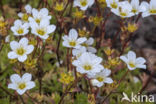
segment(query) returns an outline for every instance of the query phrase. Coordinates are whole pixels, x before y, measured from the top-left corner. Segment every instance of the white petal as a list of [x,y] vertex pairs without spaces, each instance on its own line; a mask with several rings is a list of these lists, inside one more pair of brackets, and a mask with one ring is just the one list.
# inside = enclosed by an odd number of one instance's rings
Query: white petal
[[21,81],[21,78],[18,74],[14,74],[10,76],[10,79],[12,83],[17,83]]
[[37,9],[33,8],[32,10],[32,14],[34,18],[37,18],[39,13]]
[[40,22],[40,26],[42,27],[46,27],[49,26],[50,22],[48,19],[42,19]]
[[128,60],[126,56],[120,56],[120,59],[126,63],[128,63]]
[[17,85],[12,83],[10,84],[8,84],[8,88],[12,89],[17,90]]
[[20,62],[24,62],[27,58],[27,55],[23,55],[23,56],[18,57],[18,59]]
[[44,36],[38,35],[40,38],[45,40],[50,36],[46,34]]
[[150,8],[156,8],[156,0],[151,0],[150,3]]
[[16,20],[14,23],[15,26],[19,26],[22,25],[22,21],[20,20]]
[[71,47],[68,43],[67,41],[63,41],[62,45],[66,47],[70,47],[69,48]]
[[23,13],[19,12],[21,13],[18,13],[18,15],[21,19],[23,17]]
[[138,68],[145,69],[146,69],[146,65],[137,65],[136,67]]
[[33,81],[29,81],[26,86],[27,86],[26,89],[31,89],[35,87],[35,83]]
[[79,66],[79,62],[76,60],[75,59],[72,63],[72,65],[77,66]]
[[144,64],[146,61],[144,58],[140,57],[136,59],[136,64]]
[[147,17],[151,15],[149,12],[143,12],[142,15],[143,18]]
[[[101,57],[97,57],[93,59],[90,60],[92,61],[94,65],[97,65],[101,63],[102,62],[102,58]],[[91,56],[90,55],[90,57],[91,57]]]
[[47,27],[47,33],[49,34],[55,31],[56,27],[55,25],[51,25]]
[[96,53],[98,51],[93,47],[87,47],[87,50],[92,53]]
[[113,83],[113,80],[111,78],[107,77],[104,82],[106,83],[110,83],[108,84]]
[[18,55],[13,51],[12,51],[8,53],[8,58],[10,59],[14,59],[18,57]]
[[87,39],[88,38],[83,37],[85,38],[79,38],[77,39],[77,43],[80,44],[84,43]]
[[42,8],[40,11],[40,13],[45,15],[46,16],[47,16],[49,11],[48,10],[47,8]]
[[102,72],[105,77],[110,75],[111,74],[111,70],[105,69],[103,69]]
[[12,41],[10,44],[10,46],[12,50],[16,50],[19,46],[19,43],[15,41]]
[[33,49],[34,51],[34,46],[32,45],[28,45],[30,46],[27,46],[26,50],[26,54],[28,54],[32,53]]
[[77,49],[78,49],[82,46],[78,44],[74,47],[71,47]]
[[99,87],[103,86],[103,82],[99,82],[98,80],[94,79],[92,80],[91,81],[92,85],[95,86]]
[[131,0],[131,5],[135,7],[138,7],[139,5],[139,0]]
[[22,81],[27,82],[28,82],[32,79],[32,75],[28,73],[25,73],[22,77]]
[[26,30],[27,29],[29,28],[29,23],[24,23],[22,27]]
[[27,38],[23,38],[18,42],[23,46],[27,46],[28,44],[28,39]]
[[74,40],[76,40],[78,36],[78,34],[76,30],[74,29],[70,29],[69,33],[69,37]]
[[17,91],[18,94],[23,95],[26,91],[26,89],[20,90],[19,88]]
[[25,6],[25,9],[27,13],[31,14],[31,13],[32,8],[29,4]]
[[129,51],[128,54],[128,60],[130,60],[134,62],[136,59],[136,55],[133,51]]
[[91,36],[85,43],[89,45],[92,45],[94,42],[94,40]]
[[144,12],[148,10],[149,8],[149,4],[147,2],[143,1],[141,4],[139,10],[140,8],[140,12]]
[[61,38],[65,41],[68,41],[69,40],[67,35],[65,35]]
[[95,0],[86,0],[88,1],[88,5],[91,6],[94,4]]
[[85,7],[82,7],[81,5],[80,9],[84,11],[87,10],[88,6],[87,4]]
[[5,37],[5,42],[8,42],[6,43],[10,42],[10,35],[9,35]]

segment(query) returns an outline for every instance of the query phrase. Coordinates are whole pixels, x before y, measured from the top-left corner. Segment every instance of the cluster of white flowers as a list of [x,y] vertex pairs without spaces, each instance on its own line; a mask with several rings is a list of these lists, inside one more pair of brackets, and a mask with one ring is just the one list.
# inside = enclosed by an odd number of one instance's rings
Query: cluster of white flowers
[[112,9],[110,10],[115,14],[123,18],[127,17],[131,17],[136,15],[140,13],[142,13],[142,17],[146,17],[150,15],[156,15],[156,0],[151,0],[149,4],[148,3],[144,1],[140,3],[139,0],[131,0],[131,2],[127,1],[123,1],[121,2],[118,0],[106,0],[107,6]]
[[[22,38],[20,38],[19,42],[15,41],[11,41],[10,44],[10,48],[11,46],[12,51],[8,53],[8,58],[11,59],[18,59],[19,62],[23,62],[27,59],[27,55],[32,53],[34,49],[34,47],[33,45],[29,45],[29,40],[25,37],[23,37],[29,33],[29,28],[31,28],[31,33],[39,37],[44,40],[46,40],[49,36],[49,34],[55,31],[56,27],[55,25],[50,25],[50,22],[51,16],[48,15],[49,11],[47,10],[49,9],[43,8],[38,11],[37,9],[33,8],[29,5],[26,5],[25,8],[26,12],[24,13],[18,13],[18,17],[19,15],[20,19],[15,20],[14,24],[11,28],[12,31],[15,36],[22,36]],[[8,85],[8,89],[9,88],[16,90],[21,95],[27,90],[31,89],[31,88],[35,87],[35,83],[31,81],[31,74],[25,73],[22,77],[22,78],[17,74],[13,74],[10,78],[12,83]]]
[[[138,13],[142,13],[142,17],[146,17],[152,15],[156,15],[156,0],[152,0],[148,3],[144,1],[140,3],[139,0],[131,0],[131,2],[130,2],[127,0],[127,1],[111,0],[106,0],[107,6],[107,7],[111,8],[111,11],[115,14],[123,18],[127,17],[131,17],[140,14]],[[80,9],[84,11],[88,9],[87,8],[92,6],[94,4],[95,0],[74,0],[74,7],[80,7]]]
[[[89,38],[87,41],[87,38],[84,37],[78,38],[78,34],[76,30],[75,29],[71,29],[69,32],[69,35],[67,35],[63,36],[63,46],[70,48],[72,48],[72,52],[74,59],[72,63],[76,68],[76,71],[82,74],[86,74],[89,79],[91,79],[92,84],[95,86],[100,87],[105,83],[113,83],[113,80],[109,77],[108,77],[111,73],[111,71],[105,68],[104,67],[101,63],[102,63],[102,58],[95,55],[95,54],[97,50],[91,46],[94,42],[94,40],[93,38]],[[129,70],[133,70],[137,68],[139,68],[146,69],[146,65],[143,64],[147,61],[145,59],[141,57],[137,58],[136,59],[136,55],[133,51],[129,51],[127,55],[124,56],[120,56],[120,59],[124,61],[126,63]]]
[[29,5],[26,5],[25,7],[26,13],[18,13],[18,15],[21,19],[22,20],[17,20],[14,22],[14,26],[11,27],[12,32],[13,30],[14,35],[19,36],[20,36],[28,34],[29,30],[29,27],[31,27],[31,33],[35,35],[40,37],[40,38],[45,40],[46,39],[49,37],[49,34],[55,31],[56,27],[55,25],[50,25],[50,22],[51,16],[48,15],[49,11],[47,10],[49,9],[43,8],[38,11],[37,9],[33,8]]
[[[48,15],[49,12],[48,9],[44,8],[40,9],[40,11],[36,10],[38,9],[33,8],[29,5],[26,5],[25,7],[26,13],[18,13],[18,16],[22,19],[20,20],[15,20],[14,24],[15,25],[10,28],[15,36],[23,36],[29,33],[29,27],[31,27],[31,33],[35,35],[40,37],[40,38],[45,40],[46,39],[49,37],[49,34],[55,31],[56,27],[55,25],[50,25],[50,22],[51,16]],[[35,46],[29,45],[28,46],[28,42],[29,42],[27,38],[22,38],[19,42],[19,43],[15,41],[10,42],[10,46],[13,51],[9,52],[8,54],[8,58],[10,59],[14,59],[19,58],[17,59],[21,62],[23,62],[27,59],[27,55],[31,53],[33,51],[34,47]]]
[[38,9],[33,8],[32,11],[32,17],[29,17],[29,22],[31,29],[31,33],[35,35],[40,37],[40,38],[45,40],[46,39],[49,37],[49,34],[55,31],[56,27],[55,25],[50,25],[50,22],[51,16],[48,15],[49,12],[48,9],[44,8],[40,9],[40,11],[36,10]]
[[93,38],[89,38],[87,41],[87,38],[84,37],[78,38],[78,34],[76,30],[74,29],[70,29],[68,37],[67,35],[63,36],[63,46],[70,48],[73,48],[72,53],[76,60],[75,59],[72,63],[76,68],[77,72],[81,73],[82,74],[86,74],[89,78],[93,80],[92,82],[94,86],[100,87],[105,83],[111,83],[113,82],[111,78],[107,78],[108,74],[109,76],[111,72],[109,69],[109,72],[107,71],[108,69],[105,69],[102,64],[101,66],[102,58],[95,55],[95,54],[97,50],[93,47],[90,45],[93,45],[94,41],[94,39]]

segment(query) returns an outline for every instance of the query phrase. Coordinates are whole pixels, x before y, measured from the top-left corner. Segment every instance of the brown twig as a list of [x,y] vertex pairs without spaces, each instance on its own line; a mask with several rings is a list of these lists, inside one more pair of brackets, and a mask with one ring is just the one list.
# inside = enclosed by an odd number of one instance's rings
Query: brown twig
[[24,101],[23,97],[20,95],[19,96],[23,104],[26,104]]

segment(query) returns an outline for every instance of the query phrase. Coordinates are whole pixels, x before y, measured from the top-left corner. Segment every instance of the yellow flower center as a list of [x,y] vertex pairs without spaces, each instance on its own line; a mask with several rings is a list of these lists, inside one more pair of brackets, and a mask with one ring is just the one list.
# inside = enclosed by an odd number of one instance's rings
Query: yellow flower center
[[28,17],[30,17],[26,14],[24,14],[22,18],[23,21],[28,21]]
[[21,28],[20,27],[17,31],[18,34],[23,34],[24,32],[25,31]]
[[136,67],[135,63],[133,62],[129,62],[129,66],[132,68]]
[[100,82],[101,82],[105,79],[102,77],[97,77],[96,79]]
[[151,14],[155,14],[156,13],[156,9],[152,9],[149,11]]
[[69,41],[69,45],[73,47],[76,46],[76,42],[75,41],[71,41],[70,43]]
[[137,9],[133,8],[132,11],[133,13],[137,13]]
[[120,15],[124,17],[128,15],[124,12],[120,12]]
[[90,65],[84,65],[84,69],[87,70],[87,71],[92,69],[92,66]]
[[116,9],[118,6],[116,2],[113,2],[111,5],[112,8]]
[[20,83],[18,86],[19,89],[23,90],[26,86],[26,84],[24,83]]
[[40,19],[38,18],[34,20],[39,24],[40,23]]
[[83,42],[82,46],[88,47],[88,44],[84,43]]
[[45,33],[46,32],[42,29],[38,29],[37,32],[39,35],[43,36]]
[[81,0],[80,3],[84,8],[87,4],[87,0]]
[[19,47],[16,51],[17,54],[22,56],[26,51],[22,46],[20,49]]

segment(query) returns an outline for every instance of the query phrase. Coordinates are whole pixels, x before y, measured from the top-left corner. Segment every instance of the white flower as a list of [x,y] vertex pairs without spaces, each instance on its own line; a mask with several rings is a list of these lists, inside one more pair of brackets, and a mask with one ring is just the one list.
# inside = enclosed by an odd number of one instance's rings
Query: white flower
[[119,0],[106,0],[107,6],[113,9],[117,9],[119,5]]
[[99,57],[94,54],[87,52],[83,53],[77,60],[74,60],[72,64],[75,66],[76,66],[77,73],[78,72],[79,72],[83,74],[89,74],[87,75],[94,74],[101,71],[104,67],[100,64],[102,62],[102,58]]
[[31,30],[32,28],[31,33],[36,35],[37,36],[38,36],[43,39],[47,39],[49,36],[49,34],[55,31],[56,27],[55,25],[50,25],[50,21],[48,20],[43,20],[39,23],[41,24],[37,24],[36,22],[30,22]]
[[138,83],[140,81],[139,78],[134,76],[133,79],[134,83]]
[[143,58],[141,57],[136,58],[136,55],[133,51],[129,51],[127,55],[123,56],[120,56],[120,59],[124,61],[127,65],[130,71],[131,70],[135,70],[133,69],[139,68],[146,69],[146,65],[143,64],[147,61]]
[[31,53],[33,51],[34,47],[33,45],[28,45],[28,39],[26,38],[22,38],[19,42],[19,43],[16,41],[12,41],[10,44],[10,48],[11,46],[12,51],[8,53],[8,58],[10,59],[14,59],[19,58],[17,59],[21,62],[23,62],[27,59],[27,55]]
[[23,12],[18,13],[18,15],[24,22],[28,22],[28,19],[31,13],[32,9],[33,8],[29,5],[26,5],[25,7],[26,13],[21,13]]
[[25,93],[26,91],[35,87],[35,84],[32,80],[31,82],[32,76],[32,75],[28,73],[26,73],[21,77],[17,74],[15,74],[11,75],[10,79],[12,83],[11,82],[8,86],[8,88],[18,91],[16,92],[21,95]]
[[77,7],[81,7],[79,8],[84,11],[89,7],[90,7],[94,4],[94,0],[74,0],[74,7],[79,6]]
[[6,43],[10,42],[10,36],[9,34],[6,38],[5,36],[5,41]]
[[73,49],[72,52],[73,56],[77,56],[75,57],[78,58],[85,52],[86,52],[86,48],[84,47],[82,47],[78,49]]
[[43,8],[39,10],[41,11],[36,10],[38,9],[33,8],[32,11],[32,16],[34,17],[29,17],[29,21],[31,22],[35,22],[39,24],[42,20],[50,20],[51,18],[52,17],[48,15],[49,12],[47,8]]
[[14,33],[15,36],[21,36],[25,35],[29,32],[28,27],[29,29],[29,24],[27,23],[22,23],[22,21],[21,20],[17,20],[14,22],[14,26],[11,27],[11,29]]
[[69,34],[69,36],[66,35],[62,37],[64,41],[63,42],[63,46],[70,48],[76,48],[77,49],[81,47],[81,45],[79,44],[81,44],[87,40],[84,36],[84,38],[78,38],[78,34],[76,30],[74,29],[70,29]]
[[152,15],[156,15],[156,0],[151,0],[150,3],[144,2],[141,3],[141,7],[143,14],[142,12],[142,17],[146,17]]
[[104,83],[110,83],[108,84],[113,83],[113,80],[109,77],[108,77],[111,73],[111,71],[107,69],[103,69],[101,72],[97,73],[94,75],[90,76],[90,78],[93,78],[91,81],[94,87],[95,86],[99,87],[103,86]]
[[139,4],[139,0],[131,0],[131,3],[130,3],[132,7],[132,11],[131,12],[135,15],[139,14],[140,11],[141,13],[141,9]]
[[98,51],[93,47],[90,46],[93,45],[94,41],[94,40],[91,36],[89,39],[82,44],[85,48],[86,46],[87,51],[92,53],[96,53]]
[[134,15],[131,11],[132,11],[132,7],[129,3],[128,1],[124,1],[119,3],[119,7],[116,9],[111,9],[112,12],[117,15],[123,18],[128,17],[130,17]]

